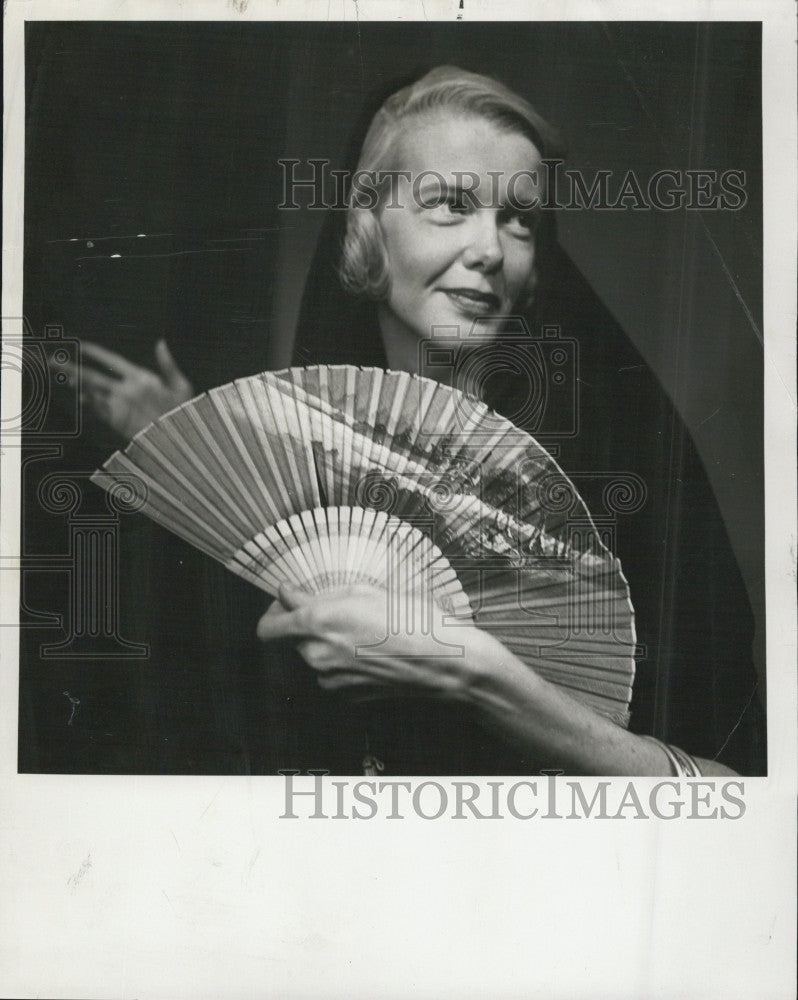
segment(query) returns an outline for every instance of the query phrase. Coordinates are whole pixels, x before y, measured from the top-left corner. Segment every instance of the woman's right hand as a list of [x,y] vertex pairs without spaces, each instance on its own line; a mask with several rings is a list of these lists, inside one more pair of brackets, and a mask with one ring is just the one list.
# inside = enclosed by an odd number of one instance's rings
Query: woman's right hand
[[90,406],[99,419],[123,437],[129,439],[155,419],[196,395],[193,386],[176,364],[165,340],[161,339],[155,345],[155,355],[158,371],[153,371],[132,363],[115,352],[88,341],[81,341],[81,354],[97,367],[68,365],[67,373],[74,388],[79,388],[82,402]]

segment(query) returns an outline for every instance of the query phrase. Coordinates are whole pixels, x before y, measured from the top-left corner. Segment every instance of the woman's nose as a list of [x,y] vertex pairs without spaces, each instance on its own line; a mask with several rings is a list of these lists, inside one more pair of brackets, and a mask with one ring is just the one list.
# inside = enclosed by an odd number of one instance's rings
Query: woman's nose
[[469,221],[468,242],[464,251],[464,261],[467,266],[491,273],[499,269],[503,263],[504,257],[497,216],[492,211],[474,212]]

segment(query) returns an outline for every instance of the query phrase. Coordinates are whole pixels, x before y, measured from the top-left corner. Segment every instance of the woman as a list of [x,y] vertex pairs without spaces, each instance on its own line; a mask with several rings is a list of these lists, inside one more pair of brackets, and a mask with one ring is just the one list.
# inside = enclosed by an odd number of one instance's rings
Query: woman
[[[740,651],[746,626],[745,601],[714,503],[684,435],[665,404],[660,416],[681,443],[688,491],[712,562],[712,578],[723,580],[724,597],[708,602],[685,580],[664,615],[667,568],[655,552],[670,488],[651,479],[661,457],[642,463],[653,502],[622,558],[645,643],[655,662],[633,704],[633,727],[662,734],[684,733],[687,749],[708,754],[695,759],[667,742],[619,728],[544,680],[487,633],[469,624],[456,629],[465,654],[442,661],[433,641],[412,633],[389,637],[388,655],[371,658],[361,650],[384,636],[385,594],[362,586],[313,598],[286,588],[258,625],[258,636],[271,647],[272,702],[285,708],[270,720],[275,731],[289,732],[284,763],[351,774],[362,754],[364,767],[398,773],[532,773],[551,767],[575,774],[726,775],[735,773],[714,757],[740,725],[756,740],[750,658]],[[502,338],[501,317],[520,312],[540,320],[558,263],[551,213],[543,212],[542,160],[556,151],[556,136],[526,102],[493,80],[443,67],[393,95],[375,116],[364,142],[356,175],[377,181],[367,192],[353,185],[340,261],[343,294],[331,296],[322,274],[334,257],[328,252],[308,290],[295,357],[298,363],[347,362],[418,371],[421,345],[435,327],[466,328],[478,319],[489,337]],[[602,391],[594,409],[583,407],[585,429],[558,459],[566,471],[616,471],[620,455],[630,464],[641,454],[640,441],[618,430],[630,422],[617,400],[651,399],[650,376],[618,393],[616,369],[642,367],[636,353],[613,332],[585,343],[591,376],[582,381]],[[87,381],[91,402],[124,434],[192,394],[163,343],[157,348],[161,377],[126,364],[92,346],[90,355],[115,369],[118,381],[97,373]],[[504,385],[500,397],[487,400],[502,412],[514,413],[518,386]],[[311,672],[299,670],[284,642],[294,643]],[[684,641],[700,659],[692,674],[685,667]],[[731,617],[719,624],[716,612],[722,602]],[[338,321],[342,336],[329,338]]]

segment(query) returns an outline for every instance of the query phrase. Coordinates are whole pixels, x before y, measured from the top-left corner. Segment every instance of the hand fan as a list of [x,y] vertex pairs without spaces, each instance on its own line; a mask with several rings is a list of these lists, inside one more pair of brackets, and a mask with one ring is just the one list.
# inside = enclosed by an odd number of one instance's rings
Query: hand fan
[[548,453],[528,434],[461,391],[409,373],[348,366],[320,366],[262,373],[218,387],[176,408],[137,434],[123,452],[116,452],[92,478],[104,488],[133,490],[146,514],[265,591],[275,595],[282,581],[311,593],[359,582],[422,589],[452,618],[472,618],[540,674],[619,723],[626,724],[634,671],[634,619],[628,588],[617,559],[606,549],[577,492]]

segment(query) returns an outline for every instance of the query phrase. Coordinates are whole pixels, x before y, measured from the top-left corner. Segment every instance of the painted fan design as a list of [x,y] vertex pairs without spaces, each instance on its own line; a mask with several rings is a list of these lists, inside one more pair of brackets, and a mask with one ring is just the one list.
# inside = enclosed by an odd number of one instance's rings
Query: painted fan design
[[606,549],[577,492],[548,453],[528,434],[461,391],[409,373],[347,366],[321,366],[262,373],[221,386],[171,411],[140,432],[122,452],[116,452],[92,478],[103,488],[134,491],[147,515],[265,591],[275,595],[282,581],[312,593],[357,582],[424,588],[451,617],[471,617],[538,672],[615,721],[626,724],[634,671],[634,621],[628,588],[617,559]]

